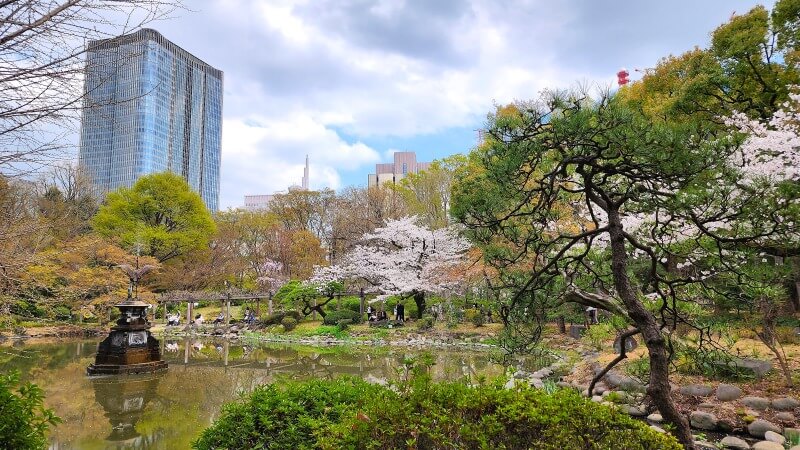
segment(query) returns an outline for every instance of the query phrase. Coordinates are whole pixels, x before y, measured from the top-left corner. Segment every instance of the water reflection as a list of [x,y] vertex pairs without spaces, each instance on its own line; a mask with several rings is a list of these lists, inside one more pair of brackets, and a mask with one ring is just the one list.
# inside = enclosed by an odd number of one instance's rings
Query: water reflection
[[157,389],[160,378],[164,376],[164,372],[152,374],[116,377],[96,377],[91,380],[95,395],[96,402],[102,406],[111,426],[111,433],[104,439],[115,444],[117,448],[146,449],[158,439],[154,436],[144,437],[136,431],[136,424],[141,418],[148,404],[157,394]]
[[[375,383],[385,383],[401,376],[404,361],[419,354],[418,350],[394,347],[314,347],[290,345],[260,345],[209,339],[162,340],[162,356],[170,364],[167,372],[151,375],[90,378],[85,376],[85,366],[93,360],[98,342],[77,340],[46,343],[0,343],[0,371],[17,368],[25,379],[38,383],[46,391],[46,404],[65,420],[51,434],[51,449],[189,449],[191,441],[218,416],[221,406],[261,384],[289,379],[323,378],[330,379],[345,375],[358,376]],[[432,352],[434,363],[430,373],[436,380],[498,376],[504,369],[491,361],[489,353],[463,350],[437,350]]]

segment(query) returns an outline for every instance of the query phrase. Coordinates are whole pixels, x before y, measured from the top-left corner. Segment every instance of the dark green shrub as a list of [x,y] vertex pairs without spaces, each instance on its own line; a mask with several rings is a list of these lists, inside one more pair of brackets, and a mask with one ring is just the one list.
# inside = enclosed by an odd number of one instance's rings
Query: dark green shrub
[[429,316],[423,316],[423,318],[417,321],[417,328],[420,330],[427,330],[432,329],[434,325],[434,321],[433,317]]
[[60,320],[69,320],[72,315],[71,311],[68,307],[61,305],[63,306],[56,306],[53,310],[53,314],[55,319]]
[[226,405],[220,417],[193,445],[198,449],[249,448],[272,449],[298,448],[313,449],[384,449],[407,448],[432,449],[562,449],[677,450],[681,448],[673,437],[653,431],[644,423],[614,409],[591,402],[569,389],[550,394],[532,388],[504,389],[501,384],[471,386],[460,382],[430,383],[428,376],[418,374],[411,381],[392,388],[375,385],[353,378],[288,383],[257,388],[251,396],[237,403]]
[[295,329],[297,325],[298,321],[291,317],[284,317],[281,322],[281,324],[286,332],[291,331]]
[[350,319],[342,319],[337,322],[337,328],[342,331],[347,329],[352,322],[352,320]]
[[265,317],[261,322],[263,325],[267,326],[281,324],[283,319],[287,317],[292,318],[298,322],[300,322],[302,317],[301,313],[297,311],[291,310],[289,311],[279,311]]
[[7,449],[23,450],[34,449],[38,450],[47,447],[46,437],[48,428],[61,422],[52,410],[43,407],[43,391],[36,385],[29,383],[21,383],[17,371],[5,374],[0,374],[0,448]]
[[338,310],[327,314],[323,320],[323,324],[328,325],[337,325],[340,320],[349,319],[355,324],[362,323],[363,319],[361,315],[358,312],[349,310]]

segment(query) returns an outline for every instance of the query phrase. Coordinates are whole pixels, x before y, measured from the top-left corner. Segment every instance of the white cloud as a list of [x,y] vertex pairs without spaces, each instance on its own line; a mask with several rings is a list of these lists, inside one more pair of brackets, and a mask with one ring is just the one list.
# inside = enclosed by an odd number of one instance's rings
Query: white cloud
[[361,142],[347,143],[335,131],[328,128],[322,123],[306,115],[295,114],[282,119],[275,119],[259,116],[225,119],[223,123],[221,201],[222,208],[240,206],[245,194],[269,194],[287,189],[290,185],[301,184],[305,156],[309,154],[310,166],[310,185],[312,189],[328,187],[335,189],[340,187],[341,179],[338,170],[363,169],[366,173],[368,165],[380,160],[377,152]]

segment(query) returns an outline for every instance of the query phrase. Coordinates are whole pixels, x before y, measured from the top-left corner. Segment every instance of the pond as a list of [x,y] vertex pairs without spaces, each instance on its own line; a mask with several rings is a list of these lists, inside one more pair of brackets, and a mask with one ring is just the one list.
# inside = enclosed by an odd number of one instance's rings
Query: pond
[[[398,378],[405,359],[419,355],[420,351],[398,347],[314,347],[280,344],[256,344],[207,339],[162,340],[162,353],[169,364],[169,370],[156,375],[88,378],[84,371],[93,360],[99,340],[60,340],[56,342],[33,342],[11,341],[0,344],[0,372],[17,368],[25,379],[39,384],[46,392],[46,402],[64,421],[51,431],[51,449],[187,449],[194,438],[218,416],[222,405],[261,384],[288,379],[331,378],[343,375],[359,376],[371,382],[382,383]],[[493,362],[489,352],[438,349],[430,352],[435,362],[431,373],[438,380],[497,376],[503,374],[503,367]]]

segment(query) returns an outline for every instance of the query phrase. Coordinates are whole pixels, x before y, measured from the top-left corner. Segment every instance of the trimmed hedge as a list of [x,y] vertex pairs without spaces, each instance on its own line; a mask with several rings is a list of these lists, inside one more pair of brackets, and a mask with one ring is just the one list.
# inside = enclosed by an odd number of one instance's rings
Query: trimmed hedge
[[284,330],[288,332],[293,330],[297,327],[298,321],[291,317],[284,317],[281,322],[282,327],[283,326]]
[[359,379],[346,377],[335,380],[292,381],[259,387],[248,397],[224,407],[221,415],[192,445],[199,450],[246,448],[273,449],[301,448],[308,449],[383,449],[406,448],[433,449],[555,449],[680,450],[680,446],[673,437],[660,433],[614,409],[591,402],[570,390],[559,390],[553,394],[527,387],[510,390],[496,384],[472,387],[460,382],[432,383],[424,376],[393,388],[371,384]]
[[279,311],[267,316],[261,320],[261,323],[266,326],[273,325],[281,324],[284,318],[288,317],[292,318],[298,322],[300,322],[302,318],[301,312],[290,310],[288,311]]
[[351,320],[353,324],[358,324],[363,322],[363,317],[359,312],[348,310],[339,310],[328,313],[323,320],[323,324],[328,325],[337,325],[339,321],[347,319]]

